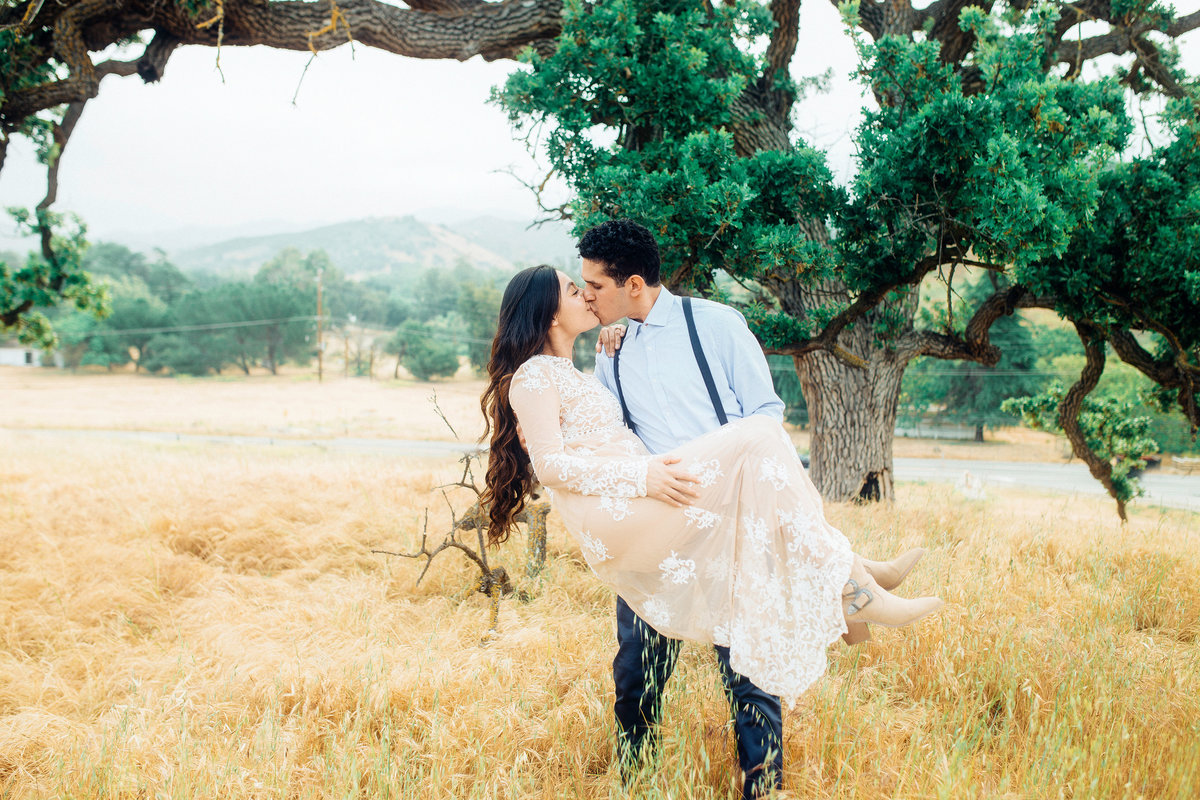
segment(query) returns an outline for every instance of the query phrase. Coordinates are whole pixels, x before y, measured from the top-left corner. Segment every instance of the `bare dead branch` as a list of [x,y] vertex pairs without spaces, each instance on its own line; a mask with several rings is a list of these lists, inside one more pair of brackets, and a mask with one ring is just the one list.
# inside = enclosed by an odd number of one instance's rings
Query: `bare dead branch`
[[440,407],[437,396],[436,390],[434,390],[429,399],[433,405],[435,411],[454,436],[455,440],[459,440],[459,437],[455,430]]
[[[489,597],[490,632],[495,632],[498,619],[500,597],[514,592],[514,585],[504,566],[489,564],[485,537],[489,521],[486,508],[481,506],[482,491],[477,486],[471,463],[480,456],[477,452],[464,454],[460,459],[463,471],[460,479],[440,487],[444,499],[450,511],[451,522],[438,545],[431,544],[429,530],[429,509],[425,511],[420,547],[412,552],[400,552],[372,548],[371,553],[425,561],[416,582],[418,586],[429,570],[435,557],[448,550],[457,549],[480,570],[472,588]],[[526,523],[529,534],[525,571],[530,578],[536,577],[544,566],[546,547],[546,519],[550,510],[549,504],[544,502],[527,503],[514,521]],[[475,492],[476,500],[462,516],[458,514],[446,490],[451,487],[466,488]],[[475,531],[476,544],[472,546],[458,539],[460,532]],[[530,500],[538,498],[538,486],[530,492]]]

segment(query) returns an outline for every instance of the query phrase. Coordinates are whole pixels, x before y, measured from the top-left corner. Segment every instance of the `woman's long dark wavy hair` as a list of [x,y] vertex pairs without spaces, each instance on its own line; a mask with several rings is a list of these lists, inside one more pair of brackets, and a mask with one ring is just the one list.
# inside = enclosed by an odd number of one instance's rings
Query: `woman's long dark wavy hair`
[[506,540],[514,524],[513,519],[523,508],[525,497],[536,482],[529,457],[519,441],[516,416],[509,402],[510,383],[515,371],[527,360],[545,349],[551,324],[559,306],[561,290],[557,270],[552,266],[542,265],[523,270],[512,278],[505,289],[499,314],[498,326],[487,368],[488,384],[481,398],[481,408],[487,426],[482,439],[490,435],[490,453],[481,505],[489,508],[489,543],[496,544]]

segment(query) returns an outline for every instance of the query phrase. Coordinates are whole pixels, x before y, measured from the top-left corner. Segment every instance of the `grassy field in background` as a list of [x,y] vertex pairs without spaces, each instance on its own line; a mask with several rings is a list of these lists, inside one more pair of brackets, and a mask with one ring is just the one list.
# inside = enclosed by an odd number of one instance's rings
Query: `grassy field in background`
[[[279,376],[238,374],[200,379],[154,377],[127,371],[74,374],[56,370],[0,367],[0,428],[37,429],[139,430],[188,434],[266,436],[297,439],[339,437],[453,440],[447,420],[462,441],[474,442],[483,432],[478,400],[485,384],[464,369],[458,378],[429,383],[410,380],[344,378],[332,373],[320,384],[311,372],[292,367]],[[973,459],[1008,461],[1064,461],[1070,454],[1063,438],[1019,428],[989,431],[986,443],[897,438],[894,446],[897,457]],[[808,431],[792,430],[797,446],[806,451],[810,442]],[[431,399],[434,395],[447,421],[441,420]]]
[[[615,644],[611,593],[596,581],[552,514],[548,565],[540,580],[520,582],[529,600],[503,599],[498,634],[486,640],[487,600],[470,589],[472,569],[457,552],[440,555],[418,588],[419,563],[370,553],[415,547],[426,507],[433,532],[445,527],[450,514],[436,487],[460,476],[454,461],[313,453],[311,449],[116,442],[81,436],[31,437],[0,431],[0,798],[730,798],[738,781],[732,734],[710,649],[688,645],[670,685],[659,768],[624,793],[613,765],[610,660]],[[901,485],[894,505],[830,506],[827,513],[863,554],[881,558],[917,544],[931,551],[908,581],[908,593],[941,593],[948,607],[910,630],[881,630],[869,645],[831,648],[831,672],[785,716],[786,796],[810,798],[1179,798],[1200,796],[1200,515],[1137,507],[1123,529],[1106,499],[990,490],[987,500],[967,500],[946,486]],[[230,382],[152,380],[153,402],[138,377],[19,375],[0,370],[4,427],[143,427],[146,408],[158,425],[263,435],[263,427],[323,428],[339,435],[433,436],[441,420],[421,418],[429,386],[365,382],[328,385],[292,378]],[[464,381],[460,392],[437,390],[448,416],[465,424],[477,385]],[[494,557],[520,576],[524,544],[517,536]]]

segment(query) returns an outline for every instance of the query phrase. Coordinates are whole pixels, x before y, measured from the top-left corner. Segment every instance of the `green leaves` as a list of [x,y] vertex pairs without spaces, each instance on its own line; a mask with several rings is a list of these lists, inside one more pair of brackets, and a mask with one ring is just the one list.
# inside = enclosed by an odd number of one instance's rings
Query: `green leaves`
[[[1149,434],[1151,419],[1137,414],[1137,405],[1112,399],[1098,399],[1086,397],[1077,420],[1090,450],[1112,465],[1112,480],[1118,501],[1126,502],[1142,494],[1136,474],[1143,464],[1142,455],[1157,451],[1158,445]],[[1068,390],[1061,384],[1056,384],[1040,395],[1005,400],[1000,407],[1004,412],[1021,416],[1026,425],[1034,429],[1057,433],[1063,433],[1059,418],[1059,410]]]
[[717,270],[753,279],[771,276],[787,279],[827,277],[834,263],[830,248],[795,235],[797,218],[806,217],[821,225],[846,198],[834,184],[822,154],[803,146],[791,151],[737,152],[732,132],[734,102],[763,69],[761,38],[773,25],[764,7],[752,2],[712,5],[690,0],[648,4],[625,0],[591,3],[569,2],[564,12],[564,32],[553,56],[528,55],[529,70],[516,73],[493,95],[523,132],[550,128],[543,138],[550,161],[577,193],[571,210],[579,232],[606,218],[625,216],[640,220],[658,236],[665,275],[670,284],[710,290]]
[[961,23],[979,37],[972,63],[982,74],[983,90],[966,93],[962,77],[940,61],[939,42],[887,38],[862,50],[869,60],[863,74],[883,101],[879,110],[867,114],[857,136],[863,158],[853,186],[853,211],[847,218],[842,249],[848,283],[857,288],[905,280],[914,261],[947,246],[997,265],[1026,265],[1064,252],[1076,230],[1093,215],[1100,195],[1095,175],[1099,166],[1124,145],[1130,129],[1120,87],[1110,80],[1092,83],[1068,81],[1043,71],[1044,50],[1038,26],[1047,22],[1036,14],[1016,30],[1004,31],[1000,21],[973,7],[962,14]]
[[1200,128],[1195,120],[1176,116],[1170,123],[1171,140],[1145,156],[1107,165],[1097,176],[1098,200],[1094,213],[1061,253],[1039,263],[1018,265],[1015,275],[1036,291],[1055,296],[1059,312],[1072,318],[1087,318],[1105,329],[1156,331],[1172,343],[1167,359],[1200,347],[1200,296],[1195,275],[1200,271]]
[[57,340],[49,321],[41,311],[64,302],[101,318],[109,311],[109,297],[105,289],[92,283],[91,276],[81,268],[81,259],[87,247],[85,226],[75,217],[67,218],[42,209],[32,213],[22,208],[9,208],[9,212],[23,235],[49,235],[51,257],[47,258],[42,252],[30,252],[23,266],[11,265],[0,261],[0,332],[14,335],[23,343],[49,349],[57,347]]

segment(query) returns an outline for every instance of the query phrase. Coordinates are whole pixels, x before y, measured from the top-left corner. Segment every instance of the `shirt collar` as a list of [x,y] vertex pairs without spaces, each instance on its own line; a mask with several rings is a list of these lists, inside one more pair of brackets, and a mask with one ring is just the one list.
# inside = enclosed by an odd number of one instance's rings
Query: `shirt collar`
[[654,304],[644,320],[643,325],[659,327],[667,325],[677,304],[677,298],[663,285]]

